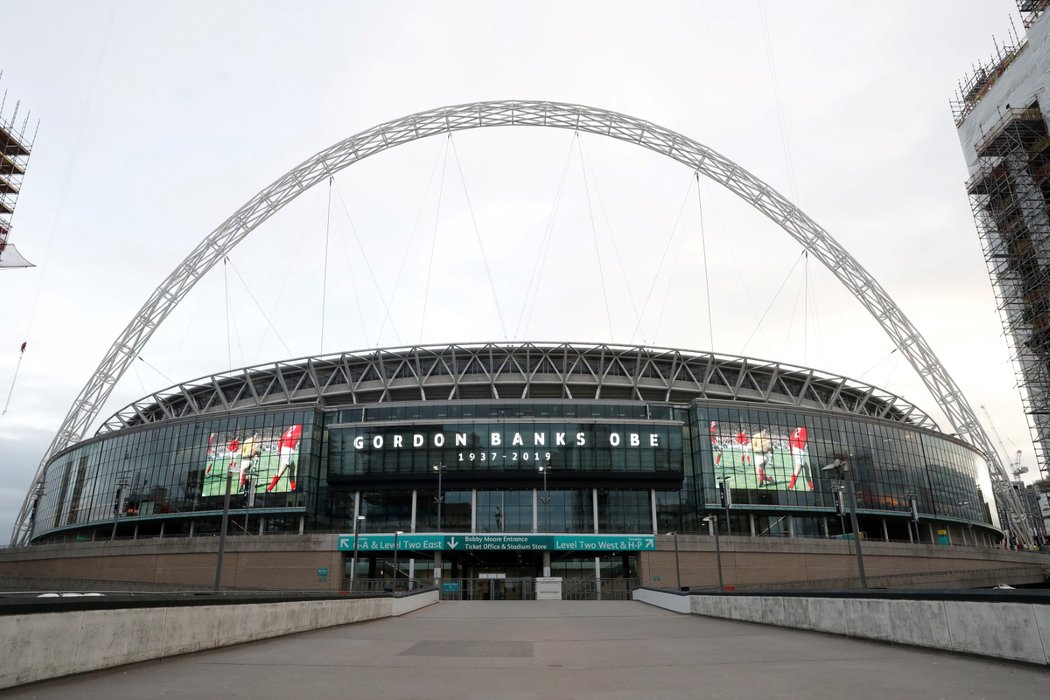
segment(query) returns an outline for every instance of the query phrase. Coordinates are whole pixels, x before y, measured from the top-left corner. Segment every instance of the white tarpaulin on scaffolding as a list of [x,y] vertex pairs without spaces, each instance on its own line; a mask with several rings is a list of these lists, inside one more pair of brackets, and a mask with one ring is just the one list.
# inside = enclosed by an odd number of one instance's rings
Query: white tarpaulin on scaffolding
[[12,244],[6,244],[0,252],[0,269],[9,268],[16,268],[33,267],[34,265],[22,256]]

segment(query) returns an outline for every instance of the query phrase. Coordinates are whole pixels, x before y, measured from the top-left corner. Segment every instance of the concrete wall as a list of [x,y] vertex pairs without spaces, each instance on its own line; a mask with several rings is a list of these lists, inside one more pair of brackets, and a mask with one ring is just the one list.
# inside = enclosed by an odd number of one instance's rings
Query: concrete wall
[[[1042,552],[1021,552],[990,548],[870,541],[863,542],[865,570],[871,584],[883,587],[931,587],[942,588],[991,586],[1000,583],[1020,585],[1044,582],[1050,573],[1050,556]],[[720,538],[724,583],[739,590],[750,588],[816,588],[839,589],[857,586],[856,560],[850,544],[845,541],[819,539],[761,538],[735,536]],[[680,583],[684,587],[717,589],[718,579],[714,538],[700,535],[678,535]],[[673,537],[662,535],[657,538],[657,550],[639,554],[640,583],[644,586],[676,588],[679,574],[676,567]]]
[[6,615],[0,618],[0,649],[4,650],[3,662],[0,666],[0,688],[67,675],[333,626],[399,615],[438,602],[438,591],[428,591],[413,596],[230,605],[209,605]]
[[[197,537],[71,543],[0,550],[0,587],[114,590],[125,588],[118,582],[133,583],[138,590],[211,589],[214,578],[218,537]],[[884,587],[974,587],[1008,583],[1015,585],[1043,582],[1050,571],[1050,557],[1043,553],[959,546],[942,546],[866,541],[863,546],[867,574],[873,585]],[[725,584],[738,588],[761,587],[845,588],[856,585],[856,563],[847,542],[820,539],[758,538],[735,536],[721,538]],[[260,590],[339,590],[344,559],[337,548],[337,535],[314,534],[229,537],[222,581],[225,588]],[[679,535],[679,555],[682,586],[716,588],[718,580],[713,536]],[[677,585],[673,538],[663,534],[657,538],[657,551],[639,553],[640,584],[657,588]],[[320,581],[317,570],[329,569],[328,581]]]
[[[63,579],[75,581],[124,582],[142,584],[142,590],[190,588],[210,590],[214,582],[219,537],[197,537],[107,541],[42,545],[0,551],[0,579]],[[319,591],[338,591],[342,581],[342,554],[338,551],[336,535],[270,535],[266,536],[236,536],[227,539],[223,568],[223,587],[229,589]],[[318,569],[328,569],[329,575],[324,582],[318,575]],[[119,588],[102,585],[102,589],[115,590]]]
[[635,592],[636,600],[679,612],[795,628],[994,657],[1050,666],[1050,606],[1028,603],[769,596],[749,595],[677,595],[673,593],[640,589]]

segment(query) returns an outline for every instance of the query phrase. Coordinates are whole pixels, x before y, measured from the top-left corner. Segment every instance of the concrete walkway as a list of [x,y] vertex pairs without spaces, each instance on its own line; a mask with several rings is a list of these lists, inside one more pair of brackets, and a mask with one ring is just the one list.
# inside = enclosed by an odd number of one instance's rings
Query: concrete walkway
[[1047,698],[1050,672],[1039,668],[751,624],[676,614],[634,602],[528,602],[444,602],[399,618],[357,624],[109,670],[0,692],[0,698],[103,698],[107,700],[170,698],[328,700],[337,698],[507,700],[542,698],[629,699],[760,698],[850,699],[925,698]]

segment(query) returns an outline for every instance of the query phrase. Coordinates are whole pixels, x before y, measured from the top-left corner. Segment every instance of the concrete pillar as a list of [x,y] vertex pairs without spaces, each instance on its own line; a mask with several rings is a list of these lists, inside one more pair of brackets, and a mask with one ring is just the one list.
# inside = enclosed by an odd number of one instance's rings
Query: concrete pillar
[[748,515],[749,519],[750,537],[756,537],[756,521],[753,513]]
[[913,531],[912,530],[911,523],[909,520],[907,529],[908,531],[909,543],[914,543]]
[[828,520],[826,516],[821,517],[822,530],[825,538],[830,538],[830,532],[829,527]]
[[190,520],[189,533],[189,538],[193,538],[194,537],[195,527],[195,521]]
[[887,523],[885,519],[881,519],[884,540],[889,543],[889,536]]
[[263,536],[265,532],[265,524],[266,518],[260,515],[259,520],[259,526],[258,535]]
[[299,520],[299,536],[303,535],[305,530],[305,515],[300,515]]
[[651,488],[651,501],[652,523],[652,531],[654,535],[658,533],[657,504],[656,490]]
[[477,532],[477,489],[472,489],[471,502],[471,532],[473,533]]
[[417,501],[418,491],[413,488],[412,493],[410,527],[410,532],[416,532],[417,512]]
[[409,558],[409,571],[408,573],[410,581],[414,581],[415,577],[414,562],[415,562],[414,558]]
[[598,501],[598,491],[596,488],[592,488],[593,523],[593,531],[596,535],[599,531],[599,524]]
[[139,530],[139,523],[135,523],[133,531],[133,540],[137,539],[138,534]]
[[165,528],[165,521],[161,521],[160,528],[159,537],[161,540],[164,536]]
[[936,544],[936,539],[934,529],[932,523],[927,523],[930,540],[930,544]]
[[550,550],[543,550],[543,576],[548,578],[551,574],[551,565]]
[[786,516],[788,527],[788,532],[789,538],[795,538],[796,536],[794,524],[794,520],[793,516]]
[[435,551],[434,555],[433,574],[435,585],[439,584],[442,576],[442,567],[443,563],[441,551]]
[[354,495],[353,518],[350,524],[351,533],[355,528],[355,523],[359,533],[360,531],[360,524],[358,524],[357,518],[360,514],[361,506],[361,495],[360,491],[356,491]]
[[707,522],[708,532],[708,536],[714,536],[716,524],[713,519]]
[[532,491],[532,532],[534,533],[538,532],[538,491],[534,488]]

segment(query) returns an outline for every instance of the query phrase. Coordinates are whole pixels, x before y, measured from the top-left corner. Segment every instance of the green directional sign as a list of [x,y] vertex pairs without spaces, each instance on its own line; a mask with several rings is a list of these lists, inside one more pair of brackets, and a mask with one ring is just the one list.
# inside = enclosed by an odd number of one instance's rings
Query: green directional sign
[[553,541],[551,549],[558,551],[592,551],[596,552],[615,551],[650,551],[655,550],[655,535],[606,535],[570,534],[568,535],[554,535],[550,537]]
[[[396,536],[398,551],[542,551],[546,550],[559,551],[605,552],[614,551],[655,551],[655,539],[654,535],[634,534],[609,535],[575,534],[560,535],[501,533],[441,533],[407,534]],[[369,534],[358,536],[358,548],[360,552],[393,551],[395,546],[395,534]],[[340,535],[338,541],[339,551],[354,551],[354,535]]]

